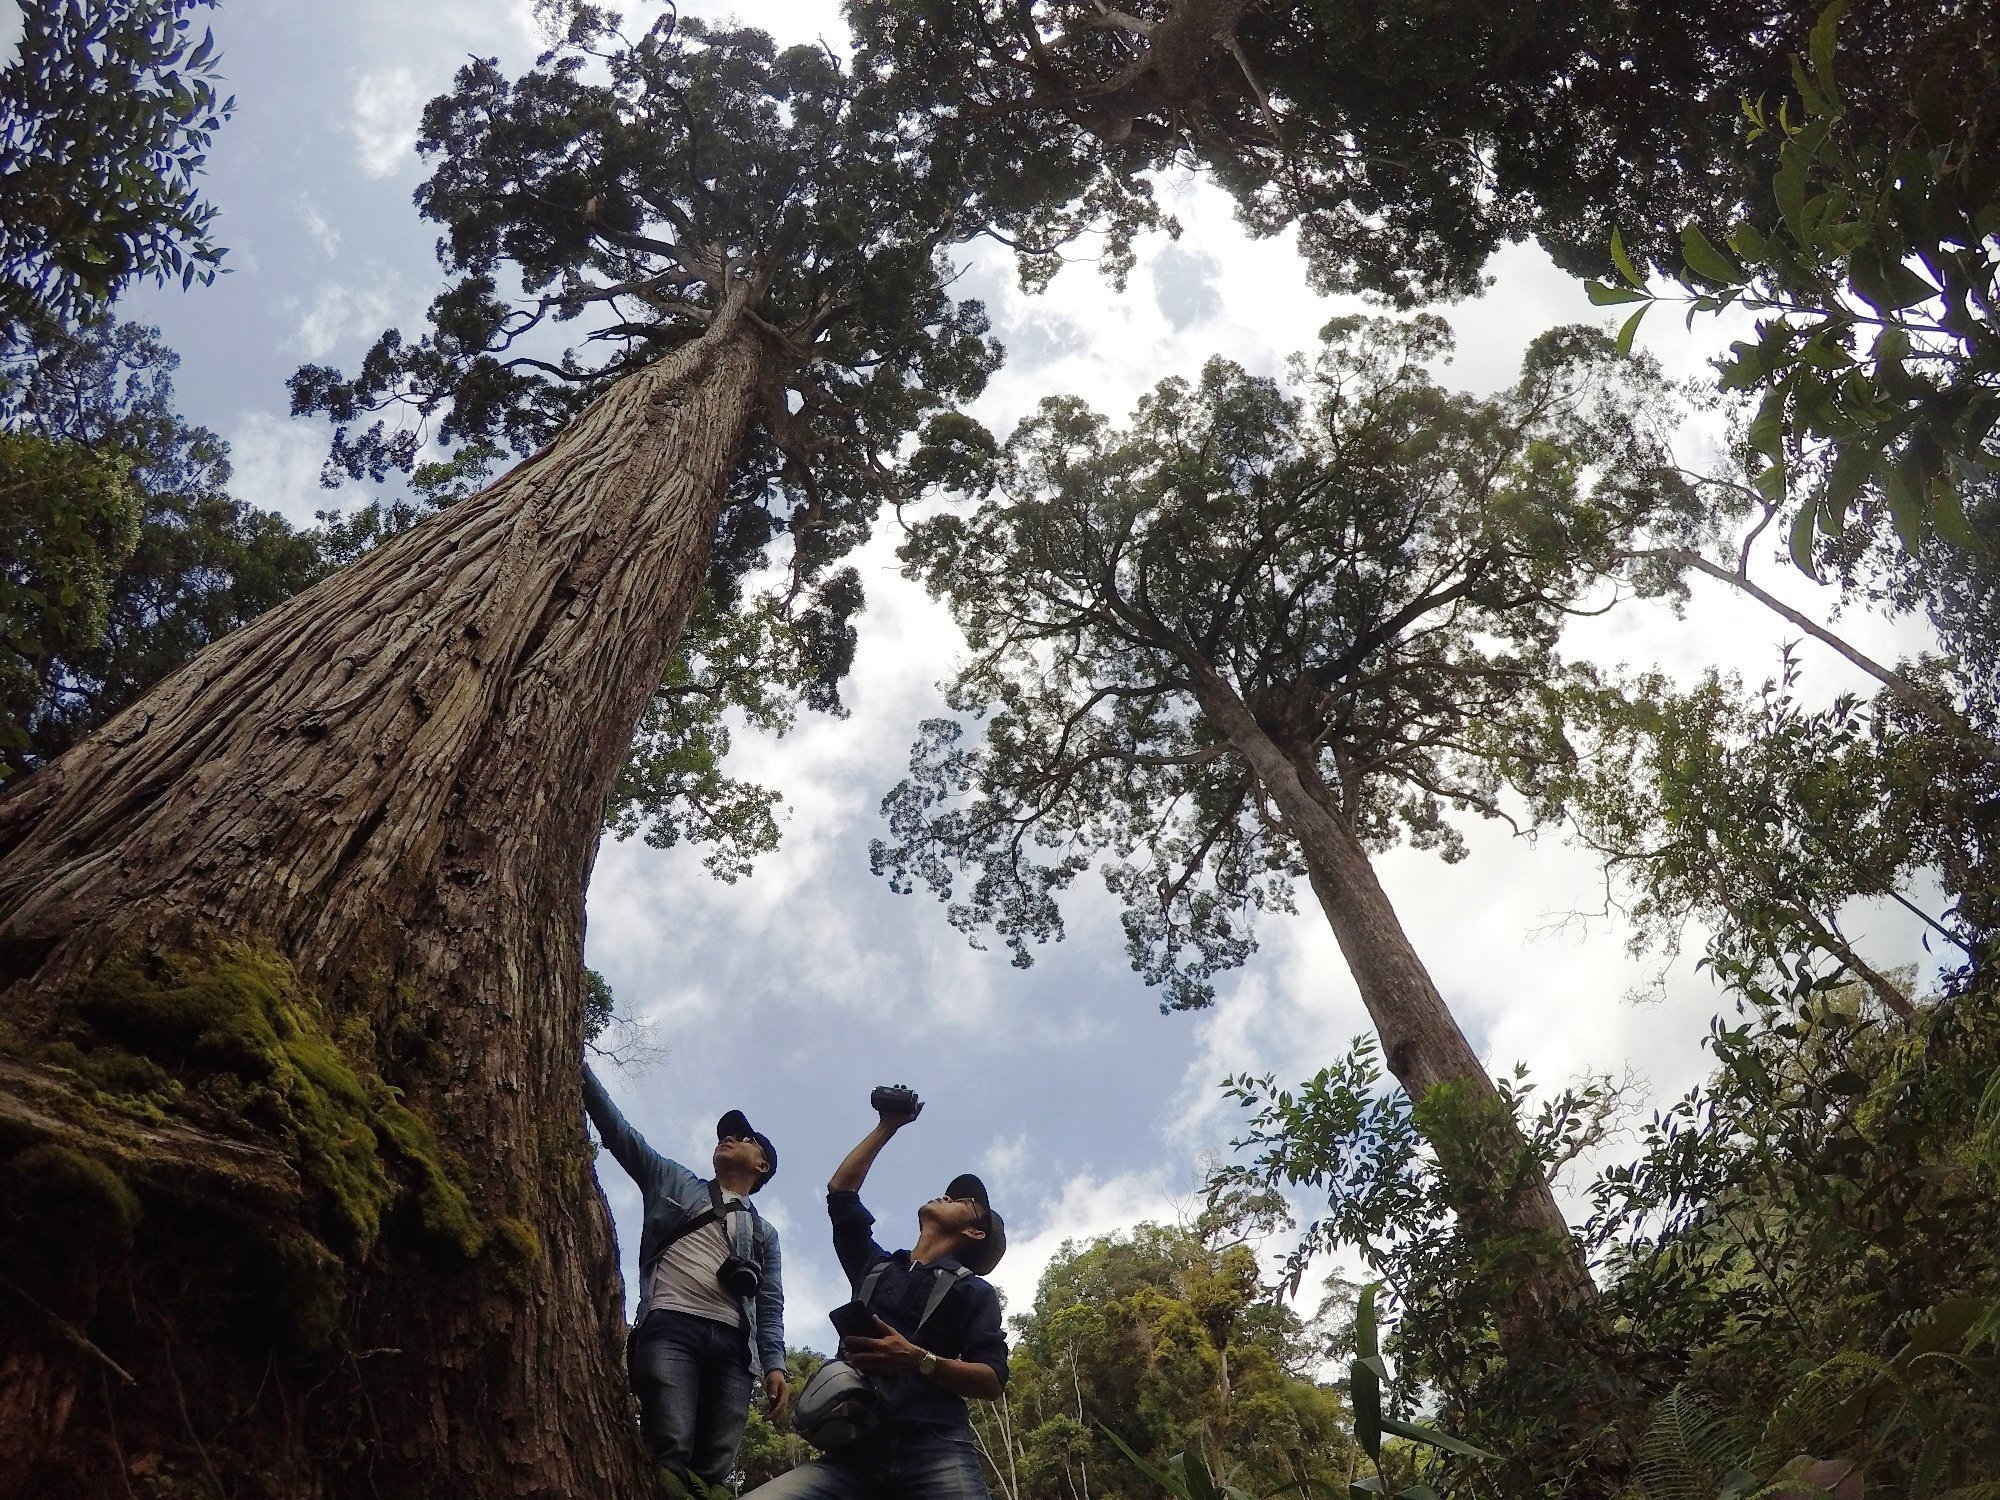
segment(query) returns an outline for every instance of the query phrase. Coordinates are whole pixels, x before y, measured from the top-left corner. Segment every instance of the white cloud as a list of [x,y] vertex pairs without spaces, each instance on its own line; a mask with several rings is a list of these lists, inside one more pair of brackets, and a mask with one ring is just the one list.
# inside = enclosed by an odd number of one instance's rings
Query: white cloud
[[336,258],[341,239],[340,233],[321,212],[308,194],[301,192],[295,200],[295,207],[299,217],[307,231],[329,259]]
[[276,511],[298,526],[311,525],[318,510],[339,508],[347,498],[341,491],[324,489],[318,481],[326,449],[325,430],[311,424],[286,419],[263,410],[244,413],[228,435],[234,471],[230,492],[248,504]]
[[412,68],[400,64],[366,71],[357,79],[352,98],[352,114],[347,126],[356,144],[358,164],[367,176],[378,178],[394,176],[415,163],[414,147],[419,116],[425,103],[437,90],[420,82]]
[[1009,1136],[997,1137],[980,1158],[980,1173],[988,1181],[989,1190],[998,1191],[1020,1180],[1033,1153],[1028,1133],[1024,1129]]
[[304,304],[289,298],[285,305],[297,318],[287,347],[297,350],[310,360],[322,360],[348,339],[369,341],[395,321],[398,306],[392,278],[382,277],[364,284],[326,283],[319,286]]
[[1010,1312],[1024,1312],[1030,1308],[1043,1273],[1067,1240],[1081,1242],[1148,1222],[1177,1222],[1187,1195],[1172,1192],[1168,1168],[1158,1167],[1104,1177],[1080,1174],[1063,1181],[1053,1201],[1020,1216],[1011,1215],[1004,1200],[995,1204],[1007,1219],[1009,1248],[990,1279],[1005,1295]]

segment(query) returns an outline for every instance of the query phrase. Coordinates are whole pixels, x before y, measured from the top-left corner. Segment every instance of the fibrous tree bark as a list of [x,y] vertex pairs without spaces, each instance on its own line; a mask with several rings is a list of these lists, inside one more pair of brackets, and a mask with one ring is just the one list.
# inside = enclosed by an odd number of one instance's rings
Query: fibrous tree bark
[[[153,1392],[117,1392],[114,1420],[135,1434],[229,1452],[231,1421],[268,1419],[294,1402],[308,1429],[260,1460],[298,1493],[603,1494],[633,1492],[640,1469],[618,1368],[620,1290],[603,1202],[581,1167],[582,896],[608,796],[630,736],[703,581],[726,486],[768,365],[768,343],[746,318],[755,285],[746,279],[706,335],[614,386],[541,454],[212,647],[0,804],[0,941],[9,1007],[32,1025],[53,996],[119,955],[196,953],[219,940],[256,943],[287,961],[339,1030],[351,1066],[380,1074],[458,1157],[483,1242],[503,1217],[531,1229],[537,1247],[525,1293],[483,1243],[452,1259],[413,1251],[390,1235],[345,1272],[344,1344],[363,1365],[319,1394],[280,1387],[245,1414],[226,1409],[242,1393],[221,1350],[182,1350],[177,1357],[209,1373],[210,1390],[181,1388],[178,1424]],[[78,1462],[80,1429],[101,1422],[90,1360],[59,1342],[42,1346],[76,1388],[63,1413],[0,1462],[0,1491],[37,1472],[116,1489],[105,1467]],[[427,1042],[415,1067],[391,1039],[399,1011],[415,1005]],[[358,1433],[367,1459],[322,1450],[314,1429]],[[141,1294],[167,1320],[176,1316],[171,1291],[156,1277]],[[13,1391],[63,1383],[59,1374],[28,1380],[16,1349]],[[149,1340],[126,1331],[106,1337],[145,1360]]]

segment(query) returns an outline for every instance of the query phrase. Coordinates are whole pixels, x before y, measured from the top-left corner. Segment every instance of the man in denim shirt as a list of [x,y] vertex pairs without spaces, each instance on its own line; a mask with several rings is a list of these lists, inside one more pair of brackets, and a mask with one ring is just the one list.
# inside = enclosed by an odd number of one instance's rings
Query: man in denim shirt
[[[753,1492],[756,1500],[989,1500],[965,1400],[998,1400],[1008,1375],[1008,1352],[997,1291],[984,1279],[1005,1252],[1004,1225],[978,1178],[964,1173],[918,1211],[918,1239],[913,1250],[888,1252],[872,1238],[873,1215],[862,1205],[857,1192],[880,1149],[922,1109],[918,1103],[906,1116],[883,1111],[875,1129],[849,1153],[828,1183],[828,1204],[836,1252],[856,1294],[880,1265],[870,1302],[879,1336],[843,1339],[843,1356],[879,1382],[885,1398],[885,1421],[878,1432],[778,1477]],[[928,1319],[923,1316],[942,1278],[948,1287]]]
[[[691,1475],[712,1485],[723,1484],[734,1465],[756,1376],[760,1371],[774,1418],[788,1400],[778,1233],[747,1202],[776,1172],[776,1154],[767,1138],[751,1129],[741,1111],[731,1111],[718,1122],[712,1182],[654,1151],[622,1116],[588,1067],[583,1081],[586,1110],[605,1146],[642,1190],[643,1215],[639,1254],[641,1311],[628,1346],[628,1375],[640,1404],[642,1429],[654,1461],[684,1479]],[[737,1295],[720,1278],[745,1261],[758,1268],[755,1294]]]

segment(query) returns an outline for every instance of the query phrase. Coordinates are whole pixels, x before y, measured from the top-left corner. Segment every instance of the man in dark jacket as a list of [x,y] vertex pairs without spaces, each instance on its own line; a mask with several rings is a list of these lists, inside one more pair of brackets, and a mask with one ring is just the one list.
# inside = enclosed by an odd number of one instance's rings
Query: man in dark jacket
[[966,1399],[998,1400],[1008,1377],[1008,1352],[997,1293],[985,1279],[1005,1251],[1004,1225],[979,1178],[963,1173],[918,1210],[918,1237],[913,1249],[888,1252],[871,1236],[874,1217],[861,1203],[858,1191],[879,1151],[923,1107],[914,1103],[906,1115],[883,1110],[876,1126],[846,1157],[827,1185],[835,1251],[858,1297],[865,1293],[877,1336],[844,1338],[841,1349],[847,1361],[876,1379],[884,1392],[884,1421],[878,1432],[788,1472],[753,1492],[757,1500],[990,1500],[967,1413]]
[[684,1480],[691,1475],[713,1485],[723,1483],[734,1466],[756,1377],[760,1372],[773,1416],[781,1413],[788,1398],[778,1233],[748,1201],[775,1173],[777,1156],[769,1140],[752,1129],[740,1110],[719,1119],[711,1180],[654,1151],[622,1116],[590,1069],[584,1069],[585,1107],[605,1146],[641,1189],[643,1210],[639,1255],[640,1313],[628,1345],[628,1376],[640,1404],[642,1429],[654,1460]]

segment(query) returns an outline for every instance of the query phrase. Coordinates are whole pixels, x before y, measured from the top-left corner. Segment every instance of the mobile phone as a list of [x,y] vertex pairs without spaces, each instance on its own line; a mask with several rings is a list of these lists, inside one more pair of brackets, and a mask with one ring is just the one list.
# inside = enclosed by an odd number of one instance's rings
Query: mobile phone
[[874,1316],[865,1304],[858,1301],[851,1301],[834,1308],[830,1314],[830,1320],[838,1333],[843,1337],[878,1337],[880,1332],[876,1325]]

